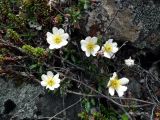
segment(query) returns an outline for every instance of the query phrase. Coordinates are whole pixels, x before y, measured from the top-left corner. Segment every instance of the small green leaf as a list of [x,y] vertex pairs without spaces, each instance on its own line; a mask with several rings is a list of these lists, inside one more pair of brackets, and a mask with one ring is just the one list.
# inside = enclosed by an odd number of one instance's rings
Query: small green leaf
[[37,65],[39,64],[34,64],[29,67],[31,70],[39,66]]
[[124,114],[121,116],[122,120],[129,120],[127,115],[125,114]]
[[85,104],[86,113],[87,111],[89,113],[91,106],[89,101],[88,100]]

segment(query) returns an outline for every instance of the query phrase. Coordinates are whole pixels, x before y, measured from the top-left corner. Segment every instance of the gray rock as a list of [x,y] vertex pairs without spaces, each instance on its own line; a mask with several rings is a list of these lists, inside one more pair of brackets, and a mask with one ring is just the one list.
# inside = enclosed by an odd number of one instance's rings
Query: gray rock
[[[87,12],[88,14],[88,21],[86,26],[85,27],[88,33],[92,33],[93,30],[98,32],[99,31],[103,33],[105,32],[105,33],[111,37],[116,39],[117,40],[129,41],[133,42],[136,47],[141,48],[149,48],[153,50],[155,50],[160,44],[160,39],[159,41],[160,33],[159,29],[160,19],[160,5],[159,3],[155,3],[154,0],[102,0],[99,5],[98,3],[96,7],[92,8],[92,10]],[[94,27],[96,29],[93,29],[93,26],[96,26],[95,25],[99,27]]]
[[39,94],[41,94],[43,89],[42,90],[41,86],[37,86],[29,84],[24,83],[21,85],[17,87],[12,80],[6,81],[3,80],[5,79],[0,79],[0,114],[8,114],[15,117],[19,119],[29,118],[33,118],[34,115],[37,110],[36,103],[36,99],[37,99]]
[[[29,119],[36,119],[34,120],[41,118],[54,116],[56,114],[60,111],[69,106],[73,104],[80,99],[79,96],[74,95],[70,94],[64,97],[64,105],[63,103],[63,99],[59,94],[55,94],[55,93],[51,91],[49,92],[45,89],[46,93],[44,95],[44,89],[39,85],[30,84],[24,83],[19,86],[16,86],[15,82],[11,80],[5,80],[1,78],[0,79],[0,120],[10,120],[10,118],[13,118],[17,120]],[[62,118],[68,120],[73,120],[78,119],[78,116],[77,116],[80,111],[81,107],[80,103],[79,103],[67,110],[63,113],[57,116],[57,117]]]

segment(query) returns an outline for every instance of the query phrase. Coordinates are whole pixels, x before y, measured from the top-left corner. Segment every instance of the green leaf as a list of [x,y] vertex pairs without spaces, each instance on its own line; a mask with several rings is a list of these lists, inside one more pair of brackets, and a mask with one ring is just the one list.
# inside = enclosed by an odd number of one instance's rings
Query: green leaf
[[86,112],[88,112],[88,114],[91,108],[90,102],[88,100],[85,105]]
[[121,116],[122,120],[129,120],[127,115],[125,114],[124,114]]
[[39,66],[37,65],[39,64],[34,64],[29,67],[31,70]]

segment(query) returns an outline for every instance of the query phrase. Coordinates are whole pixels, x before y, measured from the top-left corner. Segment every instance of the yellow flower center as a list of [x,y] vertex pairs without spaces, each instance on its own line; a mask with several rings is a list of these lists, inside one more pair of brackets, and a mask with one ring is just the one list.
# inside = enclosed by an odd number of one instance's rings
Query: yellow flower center
[[62,41],[62,37],[59,35],[55,35],[53,39],[53,42],[57,44],[61,43]]
[[92,51],[93,51],[95,45],[91,42],[87,44],[87,50]]
[[53,78],[49,77],[47,81],[47,86],[50,86],[51,87],[55,85],[55,82]]
[[111,52],[112,50],[112,45],[108,43],[104,46],[105,53],[106,52]]
[[115,80],[111,80],[110,83],[110,87],[114,88],[112,89],[117,89],[120,85],[120,81],[117,79],[113,79]]

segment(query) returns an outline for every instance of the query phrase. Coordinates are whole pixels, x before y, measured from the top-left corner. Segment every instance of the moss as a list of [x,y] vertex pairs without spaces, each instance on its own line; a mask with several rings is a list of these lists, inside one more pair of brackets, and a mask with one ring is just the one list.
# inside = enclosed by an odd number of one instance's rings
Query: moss
[[45,0],[40,0],[42,1],[36,0],[23,0],[25,4],[24,5],[22,9],[22,12],[26,14],[28,21],[37,21],[38,23],[42,25],[43,23],[43,25],[45,24],[49,24],[50,20],[49,13],[50,15],[50,11],[48,6],[47,5],[48,2]]
[[16,42],[20,40],[20,37],[18,33],[12,29],[7,29],[7,37],[15,41]]
[[29,5],[33,3],[33,0],[22,0],[23,4],[25,5]]
[[43,56],[45,52],[46,51],[42,48],[39,47],[35,48],[34,47],[34,52],[35,54],[33,55],[38,56]]
[[23,45],[22,48],[25,52],[36,57],[41,57],[45,54],[45,50],[43,48],[37,47],[35,48],[29,45]]
[[3,62],[4,58],[1,54],[0,57],[0,62]]
[[25,19],[19,15],[18,16],[12,13],[10,13],[7,15],[10,22],[11,23],[15,23],[11,25],[14,27],[17,28],[25,27]]
[[5,17],[6,19],[7,14],[11,12],[10,5],[9,7],[9,2],[7,1],[3,1],[1,2],[0,3],[0,12],[2,17],[0,17],[0,19],[2,22]]
[[70,7],[69,10],[68,8],[66,12],[70,14],[71,20],[71,21],[73,24],[79,22],[79,21],[81,18],[81,12],[79,8],[77,7]]

